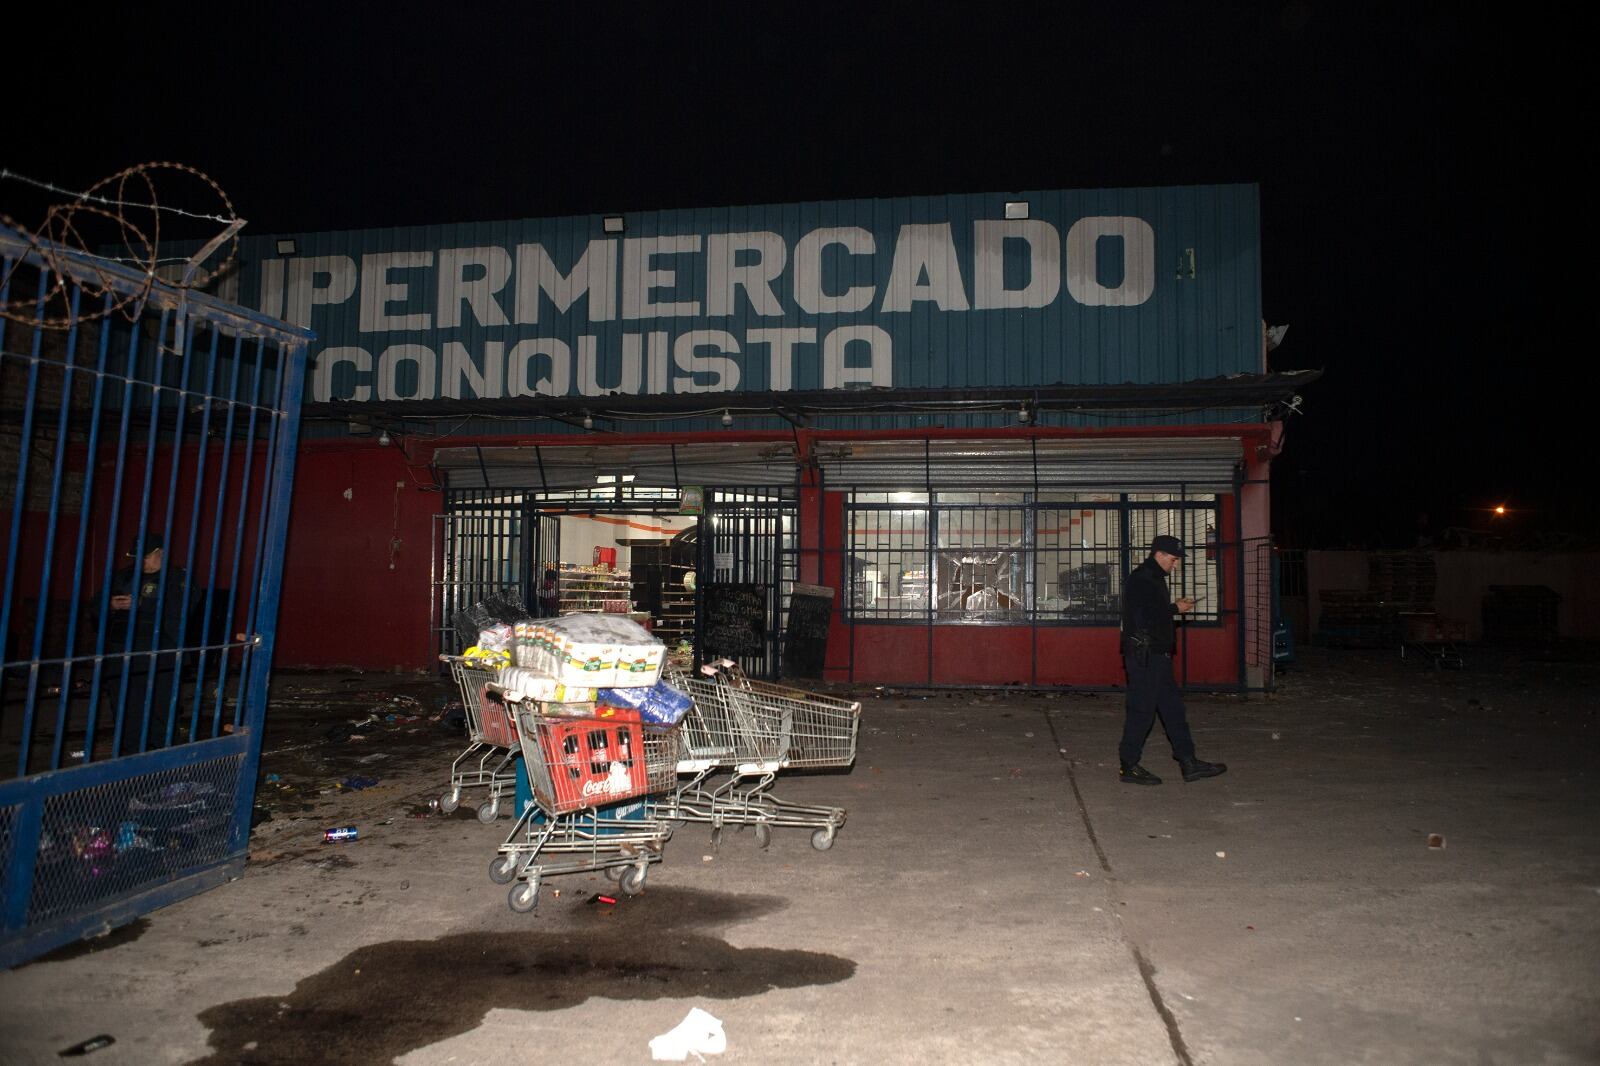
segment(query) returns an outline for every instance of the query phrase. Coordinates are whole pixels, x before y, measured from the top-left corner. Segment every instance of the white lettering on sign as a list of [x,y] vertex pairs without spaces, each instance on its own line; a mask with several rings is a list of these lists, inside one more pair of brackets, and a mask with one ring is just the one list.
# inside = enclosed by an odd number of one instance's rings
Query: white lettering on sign
[[[877,326],[848,326],[834,330],[828,334],[823,347],[823,389],[841,388],[856,384],[866,384],[874,386],[887,386],[892,384],[892,340],[886,331]],[[866,365],[847,365],[847,361],[864,348],[867,359]]]
[[[1155,282],[1154,250],[1155,242],[1153,228],[1144,220],[1133,217],[1088,217],[1077,221],[1068,232],[1066,253],[1067,265],[1067,288],[1073,299],[1086,306],[1135,306],[1148,300],[1154,292]],[[1123,276],[1118,286],[1108,287],[1100,283],[1097,257],[1101,237],[1120,238],[1123,248]]]
[[313,306],[343,303],[355,291],[358,273],[354,260],[344,255],[332,255],[300,258],[289,260],[288,267],[286,318],[293,324],[304,327],[311,324]]
[[271,317],[283,317],[284,282],[286,261],[281,259],[274,259],[263,262],[260,283],[260,296],[258,307],[265,314]]
[[[503,395],[503,373],[505,365],[505,344],[501,341],[486,341],[481,365],[475,361],[465,346],[457,341],[446,341],[443,351],[441,391],[442,396],[456,399]],[[463,393],[462,388],[464,382],[471,390]]]
[[[974,223],[974,306],[980,310],[1007,308],[1044,308],[1055,300],[1060,290],[1060,237],[1056,228],[1041,220],[981,220]],[[1006,240],[1023,241],[1028,246],[1029,282],[1020,289],[1006,289],[1004,273],[1004,249]]]
[[620,378],[615,385],[603,384],[599,381],[598,341],[593,335],[586,335],[578,337],[577,370],[577,382],[580,395],[601,396],[613,391],[628,394],[637,394],[640,390],[642,374],[641,337],[635,333],[623,337]]
[[[342,363],[353,366],[358,373],[369,373],[372,368],[372,357],[365,349],[358,347],[336,347],[323,350],[317,355],[313,380],[313,400],[326,401],[334,398],[332,389],[335,367]],[[369,384],[359,380],[351,394],[338,398],[356,401],[367,401],[371,399],[372,388]]]
[[[322,333],[331,346],[315,354],[308,390],[313,401],[473,399],[729,392],[751,386],[781,391],[894,385],[897,345],[918,345],[899,354],[902,368],[929,350],[905,332],[908,313],[915,324],[944,313],[1034,311],[1068,298],[1083,308],[1135,308],[1156,293],[1156,241],[1152,224],[1129,215],[1079,217],[1064,233],[1046,219],[974,219],[969,240],[949,221],[899,223],[890,249],[880,232],[854,225],[821,225],[792,237],[766,230],[687,234],[368,252],[261,261],[258,294],[262,310]],[[673,318],[685,320],[676,330],[625,329],[623,324]],[[359,335],[389,336],[367,347],[347,343]]]
[[[378,368],[378,396],[380,400],[403,400],[436,397],[435,378],[437,362],[434,352],[425,346],[416,344],[401,344],[389,347],[380,356]],[[407,361],[417,366],[415,390],[403,395],[399,388],[399,366]]]
[[747,332],[747,344],[770,344],[770,356],[768,388],[775,391],[787,391],[793,389],[793,349],[796,344],[815,344],[817,333],[816,328],[805,327],[801,328],[772,328],[754,329]]
[[875,250],[875,241],[871,233],[858,227],[813,229],[796,243],[794,262],[794,299],[800,310],[810,314],[859,312],[869,306],[875,293],[872,286],[852,286],[837,294],[824,293],[822,289],[822,262],[824,249],[830,246],[844,247],[851,255],[870,256]]
[[675,237],[629,238],[623,241],[622,274],[622,314],[625,319],[674,316],[697,316],[701,313],[699,301],[655,302],[653,292],[657,289],[675,289],[677,285],[677,270],[654,266],[655,256],[696,252],[701,249],[701,237],[696,234]]
[[516,321],[520,324],[535,324],[539,322],[540,292],[547,294],[558,313],[568,313],[581,295],[588,298],[588,320],[592,322],[612,321],[616,313],[617,267],[616,243],[612,241],[596,239],[589,242],[583,254],[568,273],[564,274],[557,268],[543,246],[537,243],[518,245],[517,253]]
[[[507,386],[509,395],[514,397],[544,395],[565,396],[570,390],[572,374],[572,360],[570,348],[561,340],[553,338],[532,338],[515,343],[509,354],[507,368]],[[529,377],[539,356],[547,360],[548,373],[530,383]]]
[[901,227],[881,311],[909,311],[917,301],[931,301],[942,311],[966,311],[969,306],[950,223],[927,224],[908,224]]
[[[737,388],[740,377],[740,369],[738,363],[724,355],[702,355],[697,350],[703,347],[714,347],[721,352],[737,354],[740,350],[737,340],[729,332],[718,330],[694,330],[677,337],[673,350],[674,362],[677,368],[690,376],[675,378],[675,392],[692,393],[730,391]],[[710,374],[710,381],[702,380],[699,375]]]
[[[785,268],[787,254],[783,239],[773,232],[710,235],[707,239],[707,284],[706,315],[725,316],[735,312],[735,290],[743,287],[757,315],[776,317],[783,315],[783,306],[771,286]],[[740,251],[757,253],[755,260],[741,265],[736,262],[736,256]]]
[[511,277],[512,263],[510,255],[502,248],[495,246],[443,249],[439,254],[437,322],[440,329],[462,325],[461,304],[467,302],[479,324],[489,326],[507,325],[510,321],[494,297]]
[[359,331],[364,332],[399,330],[423,330],[431,328],[432,315],[422,312],[390,316],[387,311],[388,304],[409,300],[409,284],[404,281],[390,281],[390,271],[395,270],[431,267],[435,258],[431,251],[409,251],[404,252],[370,253],[362,256],[359,307]]

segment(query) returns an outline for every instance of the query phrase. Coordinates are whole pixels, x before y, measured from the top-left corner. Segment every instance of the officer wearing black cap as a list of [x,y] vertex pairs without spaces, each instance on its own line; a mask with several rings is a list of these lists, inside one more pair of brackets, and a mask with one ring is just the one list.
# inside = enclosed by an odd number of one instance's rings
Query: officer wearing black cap
[[1193,611],[1194,601],[1184,596],[1172,602],[1166,580],[1185,556],[1181,540],[1169,535],[1158,535],[1152,542],[1150,555],[1128,575],[1122,598],[1122,647],[1128,680],[1125,726],[1119,748],[1120,780],[1130,784],[1159,785],[1163,780],[1139,765],[1144,743],[1158,713],[1186,783],[1222,774],[1226,765],[1198,760],[1174,674],[1172,656],[1175,646],[1175,616]]

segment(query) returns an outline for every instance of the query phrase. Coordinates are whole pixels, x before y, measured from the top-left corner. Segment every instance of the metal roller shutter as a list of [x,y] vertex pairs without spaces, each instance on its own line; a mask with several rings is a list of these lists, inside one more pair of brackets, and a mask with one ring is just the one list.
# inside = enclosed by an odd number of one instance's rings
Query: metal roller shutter
[[796,482],[796,449],[791,443],[725,443],[705,444],[659,444],[440,448],[433,458],[452,489],[499,488],[559,490],[593,486],[596,474],[632,474],[635,484],[643,486],[790,486]]
[[820,444],[814,451],[827,488],[884,489],[969,489],[988,487],[1070,486],[1128,490],[1181,488],[1193,492],[1234,492],[1243,452],[1240,438],[1145,438],[1110,440],[971,440],[881,441]]

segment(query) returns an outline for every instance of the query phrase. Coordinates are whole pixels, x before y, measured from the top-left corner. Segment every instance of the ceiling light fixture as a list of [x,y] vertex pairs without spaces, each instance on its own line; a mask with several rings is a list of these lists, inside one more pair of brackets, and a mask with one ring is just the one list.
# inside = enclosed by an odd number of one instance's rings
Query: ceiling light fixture
[[605,215],[602,220],[603,233],[612,234],[620,234],[624,232],[625,226],[624,217],[620,215]]
[[734,420],[730,410],[725,410],[725,411],[721,418],[721,425],[726,428],[733,426]]

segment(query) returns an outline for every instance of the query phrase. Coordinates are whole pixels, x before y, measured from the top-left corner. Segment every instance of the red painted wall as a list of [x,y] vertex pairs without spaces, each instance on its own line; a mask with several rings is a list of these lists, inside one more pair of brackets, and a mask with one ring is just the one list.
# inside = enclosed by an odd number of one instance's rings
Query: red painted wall
[[442,498],[425,472],[414,469],[398,448],[366,440],[304,443],[300,449],[289,528],[275,664],[286,667],[356,666],[365,669],[427,669],[432,652],[429,628],[432,516],[441,510]]

